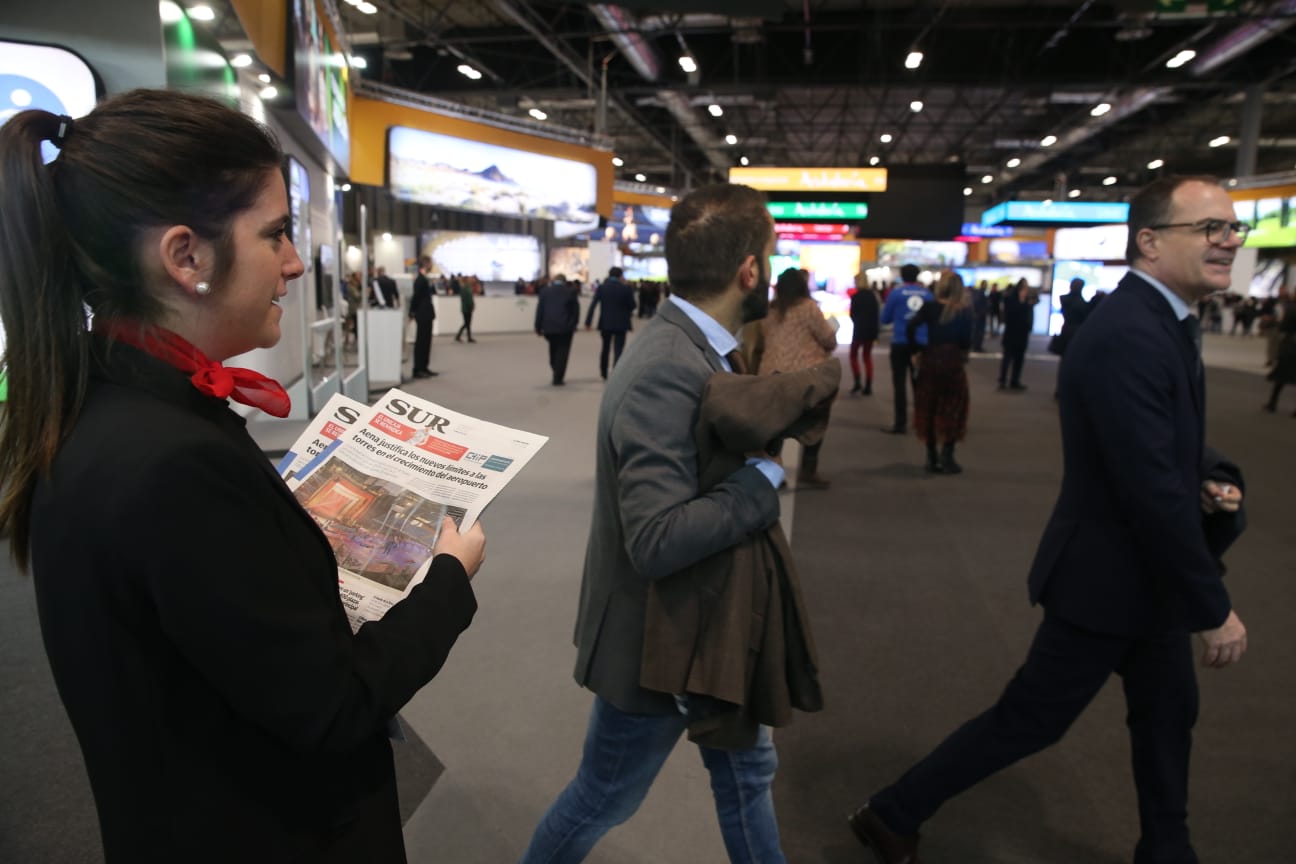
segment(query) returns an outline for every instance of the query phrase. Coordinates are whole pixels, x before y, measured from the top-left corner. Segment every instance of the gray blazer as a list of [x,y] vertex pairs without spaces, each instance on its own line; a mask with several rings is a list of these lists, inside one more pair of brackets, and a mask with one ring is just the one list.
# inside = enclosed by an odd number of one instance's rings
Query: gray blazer
[[653,580],[665,579],[772,526],[780,516],[777,492],[757,468],[745,465],[705,494],[700,493],[697,448],[693,437],[707,378],[724,367],[698,328],[677,305],[667,302],[627,349],[608,382],[598,420],[594,506],[575,631],[577,649],[576,680],[624,712],[665,713],[677,710],[672,696],[642,689],[639,685],[648,584]]

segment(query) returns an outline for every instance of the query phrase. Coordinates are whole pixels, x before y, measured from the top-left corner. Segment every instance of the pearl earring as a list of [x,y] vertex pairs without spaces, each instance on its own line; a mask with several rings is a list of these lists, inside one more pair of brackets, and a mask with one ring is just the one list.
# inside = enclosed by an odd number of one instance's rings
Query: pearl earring
[[195,284],[194,289],[195,293],[200,296],[204,296],[210,293],[210,284],[206,281],[200,281]]

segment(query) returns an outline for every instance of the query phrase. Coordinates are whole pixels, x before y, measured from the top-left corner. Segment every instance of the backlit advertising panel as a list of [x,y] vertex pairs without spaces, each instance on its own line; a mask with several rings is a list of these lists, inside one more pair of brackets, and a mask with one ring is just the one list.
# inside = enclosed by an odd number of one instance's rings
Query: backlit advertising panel
[[880,241],[877,247],[877,263],[886,266],[899,266],[910,263],[921,266],[958,267],[963,265],[967,258],[967,244],[961,242],[919,241]]
[[339,163],[343,173],[350,172],[349,104],[350,94],[348,64],[326,23],[328,18],[321,13],[316,0],[293,0],[294,79],[293,86],[298,110],[335,160]]
[[1267,248],[1296,247],[1296,196],[1284,197],[1268,197],[1255,200],[1235,202],[1234,206],[1239,220],[1251,225],[1252,229],[1245,243],[1246,247]]
[[404,127],[392,127],[388,135],[388,184],[392,195],[401,200],[443,208],[515,217],[590,223],[596,223],[597,171],[592,164]]
[[767,210],[775,220],[859,220],[866,219],[868,215],[868,204],[864,202],[814,201],[779,201],[767,203]]
[[1129,204],[1121,202],[1056,202],[1046,201],[1011,201],[1000,204],[985,211],[981,218],[982,225],[995,225],[1006,222],[1071,223],[1124,223],[1128,221]]
[[424,233],[421,238],[420,253],[432,259],[432,275],[466,274],[475,276],[483,281],[512,282],[520,278],[529,281],[541,276],[542,260],[540,241],[536,236],[454,231],[433,231]]
[[1088,228],[1069,228],[1056,230],[1054,241],[1054,258],[1060,260],[1081,260],[1116,261],[1125,259],[1128,231],[1126,224],[1097,226]]
[[591,232],[587,239],[611,241],[622,251],[637,254],[660,254],[664,252],[665,234],[670,218],[670,209],[666,208],[618,203],[614,205],[613,215],[605,227]]
[[884,192],[887,188],[887,169],[881,168],[760,167],[734,167],[729,169],[729,182],[749,186],[755,189],[772,192],[845,192],[849,193]]

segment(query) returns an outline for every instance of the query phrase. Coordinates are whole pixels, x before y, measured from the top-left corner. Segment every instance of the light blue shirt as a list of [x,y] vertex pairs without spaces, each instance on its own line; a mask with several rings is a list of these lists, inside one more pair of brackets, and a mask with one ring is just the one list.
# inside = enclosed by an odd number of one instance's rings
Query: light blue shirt
[[1160,293],[1170,304],[1178,321],[1183,321],[1190,315],[1190,308],[1187,302],[1173,292],[1161,282],[1138,268],[1131,268],[1135,273],[1146,281]]
[[[677,295],[671,295],[667,301],[676,304],[701,331],[710,346],[719,356],[724,369],[730,372],[734,371],[725,356],[738,348],[738,342],[735,336],[702,310]],[[756,467],[776,489],[783,484],[785,475],[784,468],[771,460],[754,457],[748,459],[746,464]]]

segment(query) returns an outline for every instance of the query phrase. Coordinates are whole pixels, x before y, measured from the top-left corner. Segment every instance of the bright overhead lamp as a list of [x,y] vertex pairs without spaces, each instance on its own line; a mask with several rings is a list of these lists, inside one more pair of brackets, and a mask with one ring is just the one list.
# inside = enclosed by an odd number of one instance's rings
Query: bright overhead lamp
[[1054,202],[1052,198],[1047,198],[1042,201],[1042,206],[1051,206]]
[[624,160],[617,156],[614,156],[611,161],[615,167],[623,167],[624,164]]
[[205,22],[214,20],[215,14],[211,7],[206,5],[198,5],[187,8],[188,14],[191,19]]
[[691,74],[697,72],[698,68],[696,61],[691,55],[686,54],[679,57],[678,62],[683,72]]
[[1017,167],[1021,164],[1021,159],[1017,157],[1013,157],[1007,161],[1006,166],[1011,169]]
[[472,80],[478,80],[483,77],[482,73],[466,63],[458,65],[457,70],[463,75]]
[[884,133],[879,138],[880,142],[884,144],[891,143],[893,140],[893,136],[889,133]]
[[872,156],[869,160],[870,166],[875,166],[879,164],[880,160],[879,156]]
[[361,2],[356,5],[356,8],[362,13],[370,15],[376,14],[378,10],[374,4],[370,2]]
[[351,66],[357,69],[366,69],[368,64],[366,59],[362,56],[356,55],[351,55],[348,59]]
[[1102,102],[1091,109],[1091,116],[1095,117],[1099,117],[1104,115],[1110,111],[1112,106],[1106,102]]
[[660,194],[664,194],[666,191],[665,187],[659,186],[657,186],[655,191]]
[[1081,190],[1077,189],[1071,189],[1068,193],[1068,197],[1073,199],[1081,196]]
[[258,73],[257,78],[261,83],[266,84],[270,84],[272,79],[268,73]]
[[964,187],[963,191],[963,195],[966,197],[973,195],[973,187]]
[[911,70],[919,68],[924,58],[924,54],[919,51],[911,51],[907,56],[905,62],[905,68]]
[[167,24],[173,24],[183,20],[184,14],[180,7],[175,3],[170,0],[162,0],[159,3],[159,13],[162,23]]
[[272,86],[267,86],[260,91],[259,96],[264,101],[269,101],[274,99],[277,97],[278,93],[277,89]]
[[538,108],[531,108],[528,112],[530,116],[537,120],[542,121],[548,119],[548,115],[545,112]]
[[981,179],[981,184],[991,184],[994,180],[994,176],[990,174],[985,174]]
[[1226,134],[1222,136],[1219,136],[1209,141],[1209,146],[1212,148],[1216,148],[1229,143],[1230,139]]
[[749,166],[749,158],[746,156],[741,156],[740,159],[740,164],[743,166]]
[[230,60],[230,65],[235,68],[245,68],[253,64],[253,59],[249,54],[243,53],[237,55]]
[[389,232],[382,232],[382,239],[385,241],[390,242],[392,238],[392,234]]
[[1196,57],[1196,52],[1190,49],[1186,49],[1180,51],[1172,58],[1166,62],[1166,68],[1180,68],[1192,60]]
[[1114,185],[1118,182],[1118,178],[1115,175],[1104,178],[1102,182],[1103,186],[1110,186]]
[[910,102],[909,106],[912,112],[917,113],[921,112],[923,110],[924,104],[921,100],[915,100]]
[[1040,140],[1040,147],[1050,147],[1058,141],[1057,137],[1053,135],[1048,135]]
[[646,175],[642,173],[637,173],[635,176],[635,180],[642,183],[646,181]]
[[710,115],[717,118],[723,116],[723,108],[718,104],[712,104],[707,108]]
[[725,142],[729,145],[736,145],[738,142],[737,135],[730,133],[725,136]]
[[340,191],[344,192],[349,192],[352,187],[350,183],[343,183],[340,187]]
[[1146,164],[1149,170],[1156,170],[1164,166],[1164,160],[1160,159],[1155,159]]

